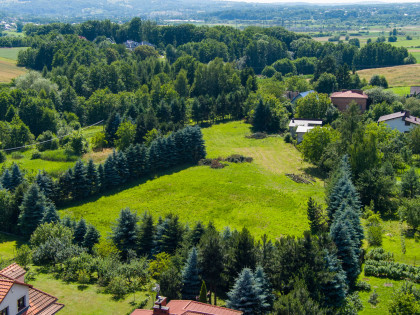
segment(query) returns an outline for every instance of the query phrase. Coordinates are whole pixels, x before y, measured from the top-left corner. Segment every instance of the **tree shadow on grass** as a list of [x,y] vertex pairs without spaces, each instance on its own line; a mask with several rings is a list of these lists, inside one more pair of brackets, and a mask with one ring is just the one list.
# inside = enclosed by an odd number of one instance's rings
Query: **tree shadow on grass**
[[328,177],[328,174],[324,172],[320,169],[317,167],[313,166],[309,166],[309,167],[302,168],[302,171],[306,174],[319,180],[325,181]]
[[83,291],[87,289],[89,287],[85,284],[81,284],[77,286],[77,288],[79,291]]
[[110,189],[104,192],[99,193],[79,200],[72,200],[59,203],[59,210],[64,209],[70,207],[75,207],[80,206],[87,203],[94,202],[103,197],[112,196],[121,192],[138,186],[144,184],[149,181],[157,179],[162,176],[171,175],[178,173],[193,166],[197,166],[194,164],[185,164],[162,171],[158,172],[154,174],[149,174],[139,179],[135,179],[123,184],[118,187]]

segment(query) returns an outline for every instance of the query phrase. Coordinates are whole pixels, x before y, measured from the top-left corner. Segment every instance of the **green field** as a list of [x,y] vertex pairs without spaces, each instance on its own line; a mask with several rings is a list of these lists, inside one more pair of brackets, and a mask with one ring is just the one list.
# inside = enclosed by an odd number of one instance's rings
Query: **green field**
[[417,50],[409,50],[409,54],[410,53],[416,58],[417,62],[418,65],[420,62],[420,49],[415,49]]
[[250,125],[240,122],[217,125],[203,130],[209,157],[227,156],[236,153],[254,157],[254,163],[238,164],[230,164],[223,169],[212,169],[206,166],[199,166],[174,170],[169,174],[160,174],[158,178],[142,180],[100,197],[95,197],[82,204],[74,205],[60,211],[61,215],[69,215],[75,218],[83,218],[98,227],[102,235],[106,235],[122,208],[129,207],[139,213],[150,211],[155,218],[171,213],[177,214],[183,222],[195,223],[198,219],[206,222],[213,221],[218,228],[228,227],[240,229],[245,225],[257,237],[265,233],[274,238],[283,235],[301,235],[308,227],[306,212],[306,202],[311,195],[322,204],[324,193],[323,182],[319,179],[313,185],[297,184],[283,174],[287,173],[302,173],[304,169],[311,166],[303,162],[298,151],[291,145],[285,143],[281,137],[270,137],[262,140],[248,139],[244,136],[250,132]]
[[403,96],[410,94],[410,87],[408,86],[400,86],[396,87],[392,87],[386,90],[389,90],[395,93],[396,94]]
[[14,48],[0,48],[0,57],[3,58],[12,60],[16,61],[18,56],[19,51],[20,51],[28,48],[24,47],[16,47]]

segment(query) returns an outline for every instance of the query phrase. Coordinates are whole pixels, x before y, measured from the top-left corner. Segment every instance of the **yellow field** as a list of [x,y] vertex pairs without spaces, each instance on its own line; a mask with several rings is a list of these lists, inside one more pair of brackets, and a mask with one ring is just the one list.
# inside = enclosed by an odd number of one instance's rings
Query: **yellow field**
[[17,77],[26,73],[26,69],[22,68],[16,66],[16,61],[14,61],[10,59],[0,58],[0,83],[8,83],[13,79]]
[[401,86],[405,86],[420,85],[420,64],[410,64],[412,65],[407,65],[390,67],[369,69],[361,70],[357,72],[362,80],[364,77],[368,82],[372,76],[376,74],[385,76],[387,80],[390,87]]

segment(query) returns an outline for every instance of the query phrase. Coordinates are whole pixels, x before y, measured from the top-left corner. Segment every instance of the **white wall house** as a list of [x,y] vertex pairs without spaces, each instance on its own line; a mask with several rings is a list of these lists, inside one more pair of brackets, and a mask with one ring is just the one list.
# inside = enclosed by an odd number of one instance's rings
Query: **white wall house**
[[1,292],[6,295],[1,299],[0,308],[0,315],[4,315],[23,314],[28,310],[29,306],[29,284],[20,283],[16,280],[10,280],[2,279],[0,282],[0,289],[5,291]]
[[420,118],[415,117],[410,115],[410,111],[402,111],[395,113],[391,114],[382,116],[378,119],[378,123],[384,123],[388,125],[391,129],[395,129],[401,132],[408,132],[412,129],[416,127],[418,125],[420,125]]
[[317,126],[322,126],[322,120],[317,120],[297,119],[292,119],[289,124],[289,130],[294,136],[296,133],[297,139],[297,143],[299,144],[303,139],[304,135],[312,129]]

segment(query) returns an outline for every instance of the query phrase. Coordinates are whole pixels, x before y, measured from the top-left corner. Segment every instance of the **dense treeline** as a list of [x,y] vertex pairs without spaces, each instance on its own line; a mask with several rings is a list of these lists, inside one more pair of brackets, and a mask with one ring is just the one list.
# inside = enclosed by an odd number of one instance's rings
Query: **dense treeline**
[[3,206],[0,219],[3,231],[26,235],[30,235],[40,223],[45,222],[45,216],[51,216],[50,209],[54,214],[55,208],[54,204],[70,199],[79,200],[100,192],[104,192],[125,183],[145,176],[149,174],[154,174],[175,166],[193,164],[204,158],[206,154],[204,143],[199,127],[188,127],[171,134],[167,137],[159,137],[148,146],[142,145],[131,145],[124,151],[118,151],[108,156],[104,164],[95,165],[91,159],[86,166],[82,161],[76,162],[75,166],[62,174],[56,181],[48,173],[40,171],[30,185],[19,168],[15,163],[10,170],[6,169],[1,177],[0,190],[2,194],[1,199]]

